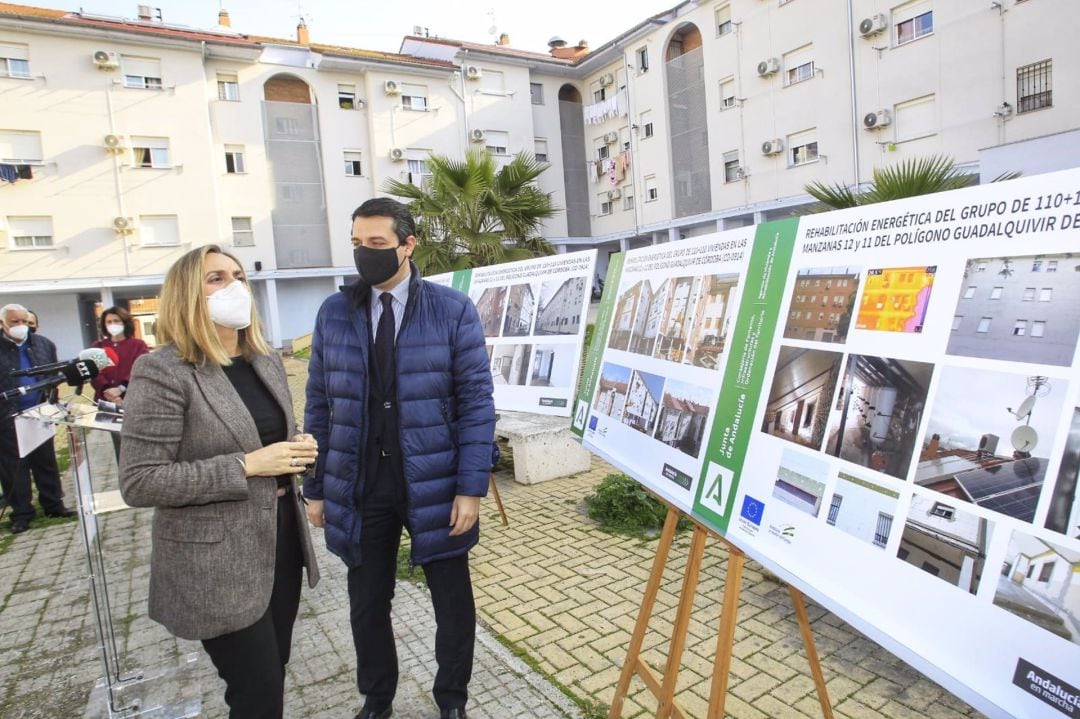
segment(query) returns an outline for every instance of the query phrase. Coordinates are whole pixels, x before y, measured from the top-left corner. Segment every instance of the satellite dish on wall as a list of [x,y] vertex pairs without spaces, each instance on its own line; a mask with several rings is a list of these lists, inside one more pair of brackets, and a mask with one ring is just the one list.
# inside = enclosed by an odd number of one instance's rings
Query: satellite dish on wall
[[1022,452],[1030,453],[1038,443],[1038,434],[1034,428],[1026,425],[1015,428],[1011,436],[1011,442],[1016,450]]
[[1029,416],[1034,406],[1036,399],[1035,395],[1031,395],[1024,399],[1018,409],[1014,411],[1010,409],[1009,410],[1018,420],[1022,420]]

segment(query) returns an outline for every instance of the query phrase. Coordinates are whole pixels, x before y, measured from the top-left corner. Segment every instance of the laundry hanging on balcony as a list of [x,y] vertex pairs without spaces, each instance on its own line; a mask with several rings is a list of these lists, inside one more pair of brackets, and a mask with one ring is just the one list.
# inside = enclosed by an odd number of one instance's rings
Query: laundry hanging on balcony
[[611,97],[583,107],[583,120],[586,125],[592,125],[601,124],[611,119],[626,116],[628,106],[626,90],[621,90]]
[[0,182],[14,183],[19,179],[18,170],[15,165],[7,164],[0,164]]

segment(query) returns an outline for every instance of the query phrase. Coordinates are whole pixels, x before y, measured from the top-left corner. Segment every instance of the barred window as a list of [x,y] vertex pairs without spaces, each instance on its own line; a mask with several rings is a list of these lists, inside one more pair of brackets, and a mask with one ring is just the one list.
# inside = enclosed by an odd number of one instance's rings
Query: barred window
[[1052,106],[1052,60],[1038,62],[1017,68],[1017,114],[1036,110]]

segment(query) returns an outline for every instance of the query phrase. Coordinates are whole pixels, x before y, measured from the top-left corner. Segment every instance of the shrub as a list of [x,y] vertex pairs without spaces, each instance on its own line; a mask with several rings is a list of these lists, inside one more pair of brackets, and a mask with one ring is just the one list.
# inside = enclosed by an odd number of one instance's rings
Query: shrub
[[[642,485],[625,474],[612,474],[604,478],[593,493],[585,498],[589,517],[598,521],[604,529],[636,536],[653,535],[662,528],[667,512],[667,506],[646,491]],[[679,528],[683,529],[690,525],[687,519],[681,519]]]

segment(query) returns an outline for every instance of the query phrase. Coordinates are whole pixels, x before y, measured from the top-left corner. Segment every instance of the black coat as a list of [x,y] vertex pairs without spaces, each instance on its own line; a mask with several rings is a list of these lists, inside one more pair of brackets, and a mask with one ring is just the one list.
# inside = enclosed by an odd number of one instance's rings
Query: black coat
[[[9,378],[9,372],[20,369],[19,348],[7,335],[0,331],[0,378],[0,392],[6,391],[19,386],[20,382],[19,378]],[[52,341],[36,333],[30,333],[26,341],[29,347],[29,354],[32,366],[36,366],[58,362],[56,347]],[[15,399],[0,403],[0,417],[7,418],[19,411],[19,399]],[[38,391],[37,402],[45,401],[47,395],[46,391]]]

